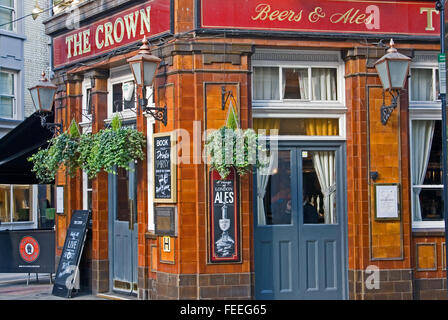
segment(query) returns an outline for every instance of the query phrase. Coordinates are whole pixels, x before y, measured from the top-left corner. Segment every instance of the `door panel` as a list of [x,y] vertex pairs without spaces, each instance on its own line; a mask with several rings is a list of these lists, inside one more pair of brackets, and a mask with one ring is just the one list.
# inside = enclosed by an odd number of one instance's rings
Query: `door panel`
[[112,255],[113,259],[112,264],[112,284],[114,290],[132,292],[136,290],[137,276],[137,236],[136,201],[136,184],[134,164],[130,163],[131,170],[127,170],[120,168],[117,169],[117,175],[110,175],[112,191],[112,208],[113,218],[112,243],[113,241]]
[[265,184],[265,192],[264,203],[260,202],[260,215],[256,218],[257,224],[255,230],[257,242],[255,253],[258,261],[255,266],[257,282],[257,297],[264,299],[293,299],[298,287],[298,275],[293,266],[297,265],[298,258],[297,245],[297,215],[293,213],[297,211],[297,198],[290,195],[297,193],[297,183],[292,181],[297,178],[296,153],[291,149],[279,150],[279,165],[277,174],[271,176]]
[[340,148],[322,148],[280,147],[278,154],[278,168],[273,168],[270,177],[256,176],[256,189],[254,223],[255,269],[255,295],[257,299],[344,299],[345,260],[343,247],[345,236],[341,223],[341,208],[345,208],[342,198],[337,196],[342,188],[341,165],[342,165]]

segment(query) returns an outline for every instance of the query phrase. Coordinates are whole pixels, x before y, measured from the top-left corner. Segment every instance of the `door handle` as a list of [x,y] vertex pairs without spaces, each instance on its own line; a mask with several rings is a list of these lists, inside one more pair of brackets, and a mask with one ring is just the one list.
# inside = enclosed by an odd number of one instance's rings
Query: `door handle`
[[130,215],[129,218],[129,230],[134,230],[134,201],[131,199],[128,200],[129,206]]

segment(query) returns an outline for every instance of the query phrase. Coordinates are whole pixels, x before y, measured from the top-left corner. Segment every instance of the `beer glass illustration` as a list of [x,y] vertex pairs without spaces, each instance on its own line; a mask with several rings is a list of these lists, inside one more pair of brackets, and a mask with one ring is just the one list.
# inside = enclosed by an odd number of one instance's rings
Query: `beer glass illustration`
[[220,257],[225,257],[229,256],[233,253],[234,249],[234,240],[230,236],[228,232],[231,224],[231,220],[227,218],[227,210],[228,208],[225,202],[221,208],[222,217],[219,220],[219,227],[222,231],[221,238],[216,241],[217,253]]

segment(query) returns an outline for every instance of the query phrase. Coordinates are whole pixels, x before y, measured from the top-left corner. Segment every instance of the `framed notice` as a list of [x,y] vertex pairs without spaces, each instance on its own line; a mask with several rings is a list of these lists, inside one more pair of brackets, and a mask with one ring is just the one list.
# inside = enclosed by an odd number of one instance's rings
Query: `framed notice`
[[399,184],[374,184],[375,204],[375,220],[400,220],[400,193]]
[[56,213],[59,214],[64,214],[64,187],[62,186],[57,186],[56,189]]
[[176,202],[176,165],[174,157],[176,156],[175,134],[171,132],[170,133],[159,133],[153,135],[153,144],[152,151],[154,188],[153,189],[154,203],[172,203]]
[[241,258],[240,245],[241,241],[240,228],[240,219],[239,196],[237,175],[233,167],[228,177],[223,181],[216,170],[210,171],[210,185],[209,222],[209,233],[210,263],[237,263],[241,262]]

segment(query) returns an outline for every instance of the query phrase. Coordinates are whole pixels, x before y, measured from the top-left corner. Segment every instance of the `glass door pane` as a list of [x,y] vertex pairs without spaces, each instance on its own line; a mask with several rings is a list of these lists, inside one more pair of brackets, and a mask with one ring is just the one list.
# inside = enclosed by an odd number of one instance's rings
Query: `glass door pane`
[[265,225],[292,224],[291,214],[292,210],[291,195],[291,151],[287,150],[280,150],[278,153],[278,166],[272,170],[270,175],[257,175],[257,185],[258,219],[258,225]]
[[335,160],[335,151],[314,151],[301,150],[302,166],[302,170],[303,186],[302,190],[303,208],[303,224],[337,224],[336,197],[336,183]]

